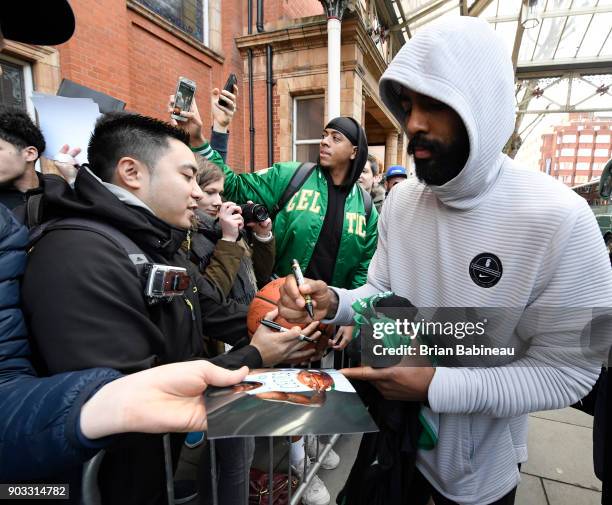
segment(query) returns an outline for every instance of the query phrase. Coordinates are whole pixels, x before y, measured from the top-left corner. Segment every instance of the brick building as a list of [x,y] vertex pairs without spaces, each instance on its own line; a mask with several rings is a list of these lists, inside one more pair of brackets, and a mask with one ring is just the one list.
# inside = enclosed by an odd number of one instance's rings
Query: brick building
[[612,156],[612,117],[598,117],[590,113],[571,113],[566,123],[553,127],[553,133],[542,135],[542,143],[540,165],[540,170],[560,180],[569,186],[573,186],[589,182],[593,179],[599,177],[606,163]]
[[[238,109],[231,130],[229,161],[233,167],[247,169],[251,164],[250,141],[248,59],[251,52],[253,73],[254,165],[256,169],[268,166],[267,75],[266,54],[272,52],[273,160],[314,159],[321,128],[326,120],[327,52],[326,18],[319,0],[264,0],[263,5],[263,23],[257,28],[257,0],[184,0],[177,2],[162,0],[80,0],[71,2],[77,19],[76,33],[69,42],[57,48],[31,46],[10,42],[0,60],[5,74],[1,77],[0,100],[33,110],[27,97],[32,90],[55,94],[63,78],[124,101],[128,110],[165,119],[167,96],[174,92],[179,75],[196,80],[198,105],[205,123],[211,119],[209,92],[213,87],[221,87],[231,71],[237,75],[240,86]],[[378,99],[377,82],[392,54],[390,39],[372,35],[373,29],[380,24],[373,0],[358,0],[351,3],[342,24],[341,73],[341,114],[353,116],[364,125],[371,145],[385,146],[385,163],[406,163],[405,139],[398,124]],[[249,31],[248,4],[252,5],[252,26]]]

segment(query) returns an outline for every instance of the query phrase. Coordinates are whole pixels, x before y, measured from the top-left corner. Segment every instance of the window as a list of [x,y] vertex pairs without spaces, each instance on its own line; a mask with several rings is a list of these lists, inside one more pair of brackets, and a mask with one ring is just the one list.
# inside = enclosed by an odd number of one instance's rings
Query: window
[[135,0],[139,3],[165,19],[184,32],[198,40],[206,45],[209,43],[208,36],[208,0]]
[[610,143],[610,135],[608,134],[604,134],[606,135],[597,135],[596,140],[597,143]]
[[0,77],[0,102],[2,105],[13,106],[28,112],[30,116],[35,117],[34,107],[29,97],[33,90],[32,74],[30,65],[13,58],[3,55],[0,61],[0,65],[2,69],[2,74]]
[[583,156],[590,157],[592,154],[592,149],[590,148],[580,148],[579,147],[577,156]]
[[319,145],[324,124],[324,96],[307,96],[305,97],[295,97],[293,111],[294,115],[293,120],[293,159],[302,162],[314,162],[318,159],[319,153]]
[[576,141],[576,135],[574,134],[567,134],[563,136],[562,142],[565,143],[575,143]]
[[573,170],[574,166],[572,162],[559,162],[559,170]]
[[590,163],[588,162],[578,162],[576,165],[576,170],[589,170],[590,166]]
[[580,143],[592,143],[593,141],[593,135],[591,134],[582,134],[584,135],[580,135],[579,140]]
[[576,175],[574,181],[575,184],[577,184],[589,182],[589,177],[586,175]]
[[594,154],[595,157],[608,157],[608,149],[606,148],[597,148],[599,149],[595,149]]
[[575,152],[575,149],[573,148],[564,148],[562,149],[561,150],[561,156],[574,156]]
[[607,161],[605,162],[595,162],[593,165],[593,171],[595,172],[600,171],[598,172],[602,172],[607,162]]

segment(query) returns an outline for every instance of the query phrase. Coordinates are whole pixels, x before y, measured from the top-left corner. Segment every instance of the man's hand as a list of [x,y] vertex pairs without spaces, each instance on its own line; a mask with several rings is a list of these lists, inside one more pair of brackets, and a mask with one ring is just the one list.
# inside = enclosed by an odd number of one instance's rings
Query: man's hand
[[232,202],[224,202],[221,206],[218,214],[219,222],[222,232],[222,239],[230,241],[237,241],[240,231],[244,226],[244,221],[241,215],[241,208]]
[[54,158],[54,164],[59,173],[69,184],[73,183],[76,177],[79,166],[76,157],[81,153],[81,148],[77,147],[71,148],[69,145],[65,144],[60,149],[58,154]]
[[[186,118],[186,121],[177,121],[170,116],[170,123],[174,126],[184,130],[189,134],[191,147],[199,147],[203,145],[206,139],[203,133],[203,126],[195,98],[191,102],[191,109],[189,112],[185,111],[180,112],[182,117]],[[174,95],[170,95],[167,107],[168,113],[173,114]]]
[[366,366],[364,367],[346,368],[339,371],[349,379],[364,380],[371,382],[380,392],[384,398],[391,400],[410,401],[427,401],[428,390],[435,371],[433,367],[393,367],[376,369]]
[[241,382],[249,372],[247,366],[233,372],[203,360],[198,360],[161,366],[125,376],[107,384],[85,403],[81,410],[80,419],[81,430],[87,438],[94,439],[113,434],[129,432],[156,433],[201,431],[206,429],[206,412],[202,394],[208,385],[221,386],[229,386]]
[[[234,93],[216,88],[211,91],[211,108],[213,115],[213,129],[218,132],[226,133],[236,110],[236,96],[238,92],[238,87],[234,84]],[[219,101],[220,96],[223,96],[224,101],[228,104],[227,106],[221,105]]]
[[352,340],[353,336],[353,332],[354,326],[341,326],[337,332],[335,336],[334,340],[330,340],[331,347],[335,350],[341,350],[345,349]]
[[252,229],[256,235],[257,235],[261,238],[269,237],[272,230],[272,220],[269,218],[262,222],[255,222],[247,223],[246,226]]
[[288,275],[280,289],[279,312],[282,317],[288,321],[294,323],[302,323],[312,321],[305,309],[305,302],[303,295],[310,294],[313,302],[314,314],[314,319],[319,320],[329,318],[335,315],[338,304],[338,300],[336,294],[328,288],[326,282],[306,279],[304,284],[298,288],[294,275]]
[[[298,327],[293,327],[289,332],[278,332],[261,325],[254,334],[250,344],[257,348],[261,356],[264,366],[271,366],[278,363],[299,363],[305,361],[309,361],[316,351],[312,348],[307,350],[303,349],[310,343],[299,340],[299,335],[305,335],[314,340],[318,340],[322,332],[315,330],[320,322],[314,321],[302,330]],[[274,320],[278,315],[278,309],[265,314],[265,319]]]

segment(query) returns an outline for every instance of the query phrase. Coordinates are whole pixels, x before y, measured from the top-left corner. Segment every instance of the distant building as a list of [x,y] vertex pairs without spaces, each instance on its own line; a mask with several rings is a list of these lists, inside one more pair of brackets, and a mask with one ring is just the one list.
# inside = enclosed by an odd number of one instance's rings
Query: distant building
[[553,127],[553,133],[542,135],[542,143],[540,164],[539,169],[571,187],[580,184],[586,183],[600,176],[605,164],[612,156],[612,117],[595,116],[591,113],[570,113],[568,123],[558,125]]

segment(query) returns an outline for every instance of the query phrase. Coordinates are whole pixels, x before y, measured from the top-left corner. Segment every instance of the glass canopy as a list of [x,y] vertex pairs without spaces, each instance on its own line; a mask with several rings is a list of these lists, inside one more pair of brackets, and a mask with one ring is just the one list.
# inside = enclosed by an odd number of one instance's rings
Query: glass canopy
[[[516,69],[517,91],[517,112],[522,113],[537,113],[584,111],[596,112],[612,110],[612,0],[385,0],[386,5],[392,9],[398,22],[391,30],[400,32],[405,41],[433,20],[446,17],[464,15],[475,15],[487,20],[502,37],[506,44]],[[531,10],[528,4],[535,4]]]

